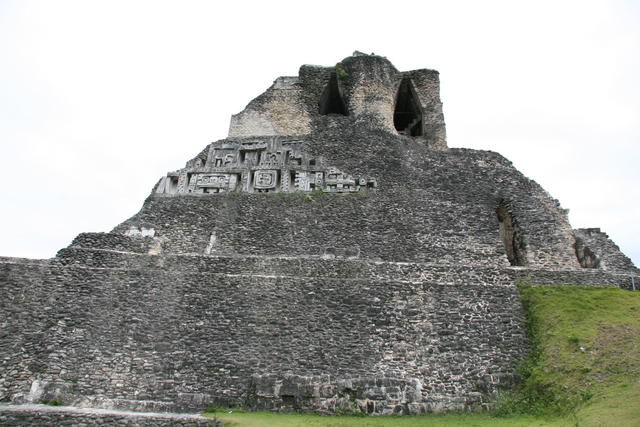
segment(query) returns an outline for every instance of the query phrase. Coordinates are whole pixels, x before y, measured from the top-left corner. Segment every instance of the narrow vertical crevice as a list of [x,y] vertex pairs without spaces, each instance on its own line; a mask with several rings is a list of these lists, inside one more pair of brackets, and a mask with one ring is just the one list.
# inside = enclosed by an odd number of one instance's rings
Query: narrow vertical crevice
[[576,256],[582,268],[599,268],[600,264],[600,260],[599,259],[588,246],[586,246],[584,241],[580,238],[576,237],[574,245]]
[[212,232],[210,235],[209,241],[206,247],[204,252],[206,255],[210,255],[214,249],[216,245],[217,239],[216,233]]
[[346,105],[343,99],[338,83],[337,73],[332,72],[328,83],[324,90],[319,103],[319,111],[321,115],[337,114],[346,116],[348,115]]
[[505,247],[506,254],[511,266],[522,266],[526,265],[526,259],[525,250],[521,234],[519,228],[515,222],[507,204],[502,200],[497,207],[496,212],[499,224],[499,230],[501,238]]
[[177,192],[179,177],[177,176],[169,176],[166,181],[166,187],[165,192],[171,194],[173,194]]
[[409,136],[423,136],[423,130],[422,109],[412,84],[409,78],[403,78],[399,87],[394,112],[394,125],[398,133]]

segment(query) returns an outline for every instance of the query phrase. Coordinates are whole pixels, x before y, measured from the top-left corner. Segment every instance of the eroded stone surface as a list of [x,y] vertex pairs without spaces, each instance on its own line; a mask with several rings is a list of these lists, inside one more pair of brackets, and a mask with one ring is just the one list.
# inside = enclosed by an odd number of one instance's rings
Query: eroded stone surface
[[144,427],[168,426],[179,427],[218,427],[222,425],[219,421],[192,414],[176,414],[146,413],[111,410],[94,409],[26,404],[27,405],[8,405],[0,403],[0,425],[13,426],[73,426],[98,425]]
[[215,405],[281,410],[313,410],[321,412],[414,413],[487,407],[488,395],[519,380],[514,369],[527,352],[523,314],[515,282],[637,288],[639,271],[599,229],[573,230],[560,203],[494,152],[447,148],[436,70],[397,71],[386,58],[358,53],[333,67],[302,66],[298,76],[281,78],[232,119],[229,138],[209,144],[182,169],[162,177],[138,213],[107,233],[81,233],[52,260],[0,259],[0,400],[22,402],[53,401],[80,406],[150,411],[199,410]]
[[[326,67],[306,65],[301,67],[297,77],[279,77],[267,91],[255,99],[241,112],[231,118],[229,137],[310,135],[328,127],[345,125],[351,127],[364,123],[370,128],[396,134],[410,134],[394,125],[399,93],[403,87],[410,91],[421,116],[419,136],[421,140],[432,148],[446,149],[446,135],[441,103],[439,96],[439,75],[437,71],[425,69],[399,72],[386,58],[374,55],[354,55],[344,59],[333,67]],[[331,97],[341,107],[330,107],[326,104]]]

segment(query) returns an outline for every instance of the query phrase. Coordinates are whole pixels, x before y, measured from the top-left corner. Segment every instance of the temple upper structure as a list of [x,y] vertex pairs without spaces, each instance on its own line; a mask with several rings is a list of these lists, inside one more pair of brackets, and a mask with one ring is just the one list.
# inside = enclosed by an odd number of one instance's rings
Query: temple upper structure
[[437,149],[446,149],[446,132],[439,92],[439,73],[434,70],[424,69],[400,72],[384,57],[355,52],[351,57],[346,58],[332,67],[325,67],[306,65],[302,66],[297,77],[279,77],[267,91],[249,103],[245,110],[231,117],[229,137],[244,137],[274,135],[283,136],[306,135],[313,133],[319,127],[353,125],[363,121],[375,128],[395,134],[419,138],[427,145]]
[[439,76],[437,71],[424,69],[400,73],[386,58],[357,52],[332,67],[302,66],[297,77],[279,77],[267,91],[255,99],[241,112],[232,116],[228,139],[212,144],[197,157],[188,162],[185,168],[168,174],[159,183],[154,192],[160,194],[215,194],[233,192],[293,192],[297,191],[350,192],[377,188],[376,177],[341,170],[325,160],[323,156],[315,156],[304,149],[304,142],[314,135],[323,135],[328,129],[344,137],[363,125],[370,131],[384,132],[394,136],[408,138],[413,143],[437,150],[447,149],[445,126],[439,94]]

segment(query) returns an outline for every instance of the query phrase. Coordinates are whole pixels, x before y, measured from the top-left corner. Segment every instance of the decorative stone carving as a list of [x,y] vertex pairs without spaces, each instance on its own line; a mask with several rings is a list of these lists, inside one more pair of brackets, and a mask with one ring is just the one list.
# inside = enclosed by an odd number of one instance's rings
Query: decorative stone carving
[[222,193],[231,191],[235,191],[238,180],[238,174],[197,174],[196,179],[195,188],[194,192],[199,193]]
[[277,182],[278,170],[258,170],[254,172],[254,189],[258,190],[258,191],[270,189],[275,189]]
[[140,238],[149,237],[154,237],[155,233],[155,229],[154,228],[150,228],[140,227],[131,226],[124,234],[125,236],[136,237],[142,237]]
[[315,158],[303,152],[300,141],[292,138],[273,137],[234,142],[228,140],[210,144],[207,159],[197,158],[190,161],[184,169],[171,173],[162,178],[156,189],[156,194],[213,194],[233,192],[247,192],[251,193],[308,191],[339,192],[356,192],[366,188],[372,189],[378,186],[375,178],[364,176],[355,177],[332,166],[325,166],[322,158]]

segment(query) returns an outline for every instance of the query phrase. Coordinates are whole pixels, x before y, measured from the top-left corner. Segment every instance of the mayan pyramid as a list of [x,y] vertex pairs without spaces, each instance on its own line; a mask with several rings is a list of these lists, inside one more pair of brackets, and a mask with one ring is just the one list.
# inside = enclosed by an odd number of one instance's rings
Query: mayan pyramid
[[50,260],[0,258],[0,400],[21,402],[55,399],[70,405],[155,410],[199,410],[211,406],[237,406],[255,409],[301,409],[328,412],[413,413],[486,407],[490,394],[517,381],[515,367],[529,349],[516,282],[631,287],[637,283],[638,269],[600,229],[572,229],[565,210],[548,193],[496,152],[448,148],[437,71],[426,69],[400,72],[385,57],[356,53],[331,67],[303,65],[296,77],[281,77],[231,119],[228,138],[208,144],[182,167],[161,177],[138,213],[106,233],[83,233]]

